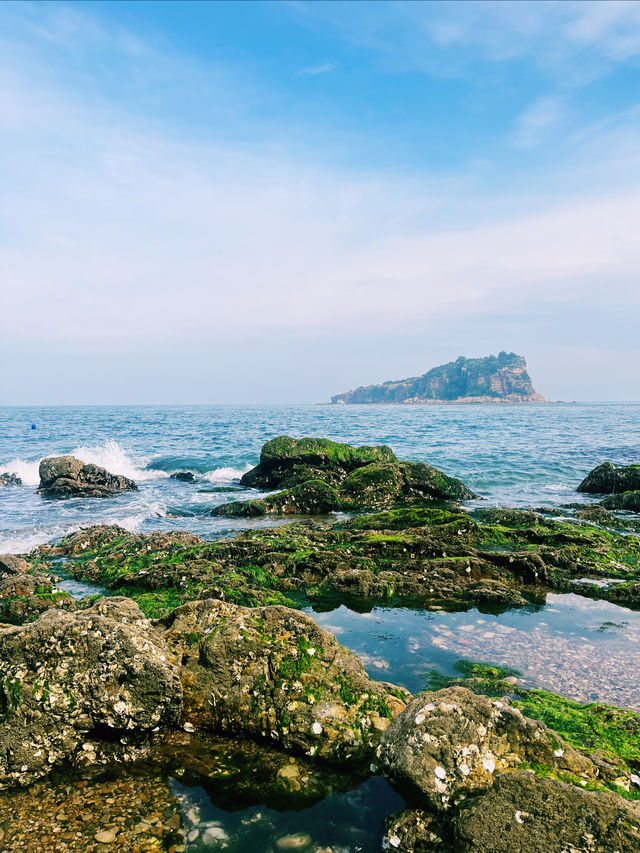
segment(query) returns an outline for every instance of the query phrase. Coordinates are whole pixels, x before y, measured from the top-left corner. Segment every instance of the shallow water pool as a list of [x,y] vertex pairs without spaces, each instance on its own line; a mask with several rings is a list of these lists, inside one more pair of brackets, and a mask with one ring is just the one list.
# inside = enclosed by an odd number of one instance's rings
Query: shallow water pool
[[482,613],[475,608],[464,612],[451,612],[378,607],[367,613],[358,613],[343,605],[329,612],[308,611],[325,628],[335,634],[340,642],[362,658],[370,675],[378,680],[387,680],[406,687],[412,692],[427,689],[429,673],[436,671],[451,675],[459,675],[454,665],[461,658],[496,663],[522,672],[522,684],[548,689],[578,701],[602,701],[640,711],[640,613],[603,601],[595,601],[572,593],[547,595],[547,606],[516,609],[496,615]]

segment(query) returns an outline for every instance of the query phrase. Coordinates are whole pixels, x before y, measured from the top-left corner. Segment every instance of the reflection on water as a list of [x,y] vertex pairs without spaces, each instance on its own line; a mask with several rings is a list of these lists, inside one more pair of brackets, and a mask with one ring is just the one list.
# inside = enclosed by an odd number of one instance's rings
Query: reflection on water
[[458,676],[453,664],[460,658],[498,663],[522,671],[524,684],[546,688],[578,701],[603,701],[640,711],[640,685],[636,674],[640,671],[640,614],[609,602],[592,600],[573,594],[548,594],[546,607],[513,610],[496,615],[481,613],[475,608],[465,612],[423,611],[394,608],[374,608],[370,613],[357,613],[343,606],[326,613],[314,612],[313,616],[323,627],[333,632],[342,644],[362,657],[370,676],[403,685],[413,692],[426,688],[426,676],[433,670]]
[[82,851],[93,850],[144,851],[169,850],[275,853],[288,849],[306,853],[378,853],[381,848],[384,818],[405,804],[381,777],[370,778],[314,762],[306,757],[288,755],[265,744],[235,742],[219,737],[181,732],[159,738],[147,760],[132,766],[113,765],[109,771],[83,771],[55,776],[25,789],[1,794],[0,841],[3,853],[31,850]]

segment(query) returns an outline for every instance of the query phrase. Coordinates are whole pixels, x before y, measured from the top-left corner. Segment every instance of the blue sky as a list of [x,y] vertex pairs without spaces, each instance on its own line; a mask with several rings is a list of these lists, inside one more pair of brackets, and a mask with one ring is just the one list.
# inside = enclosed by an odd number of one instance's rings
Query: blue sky
[[640,400],[640,359],[640,2],[524,2],[2,3],[0,7],[0,266],[3,327],[0,403],[313,402],[360,384],[418,374],[459,355],[478,356],[505,349],[525,354],[538,389],[551,399]]

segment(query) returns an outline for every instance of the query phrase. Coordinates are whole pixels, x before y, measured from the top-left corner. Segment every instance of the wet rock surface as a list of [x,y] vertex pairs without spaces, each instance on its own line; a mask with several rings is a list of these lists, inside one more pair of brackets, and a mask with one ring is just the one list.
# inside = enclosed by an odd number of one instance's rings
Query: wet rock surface
[[497,773],[529,764],[543,765],[558,771],[567,771],[588,781],[598,775],[598,769],[592,761],[564,742],[543,724],[527,718],[504,700],[492,700],[459,686],[415,696],[404,712],[396,717],[382,736],[377,753],[380,764],[398,787],[409,796],[429,804],[434,809],[447,809],[472,792],[490,787]]
[[80,496],[85,497],[108,497],[124,491],[136,491],[137,487],[134,481],[121,475],[112,474],[102,467],[92,464],[86,464],[71,456],[63,456],[44,459],[40,462],[39,472],[40,480],[39,491],[44,497],[61,498]]
[[612,495],[601,502],[602,506],[610,510],[622,510],[636,513],[640,513],[640,489],[633,491],[626,491]]
[[618,466],[609,463],[605,463],[592,470],[580,484],[576,491],[585,493],[606,494],[613,494],[640,489],[640,465]]
[[456,850],[460,853],[563,853],[635,853],[640,847],[640,804],[627,802],[615,794],[587,791],[551,778],[541,778],[532,773],[516,772],[500,774],[491,790],[482,796],[464,803],[453,818],[453,836]]
[[184,699],[183,719],[193,726],[244,736],[269,738],[285,747],[334,761],[367,757],[394,715],[405,708],[406,691],[369,679],[360,660],[342,648],[330,633],[321,629],[313,619],[297,611],[278,606],[250,609],[214,600],[183,605],[158,623],[169,649],[181,658]]
[[18,627],[3,627],[0,631],[0,787],[30,783],[67,759],[77,758],[90,763],[96,759],[102,741],[109,743],[132,733],[145,734],[159,726],[170,726],[178,721],[182,698],[178,667],[170,658],[167,648],[134,603],[126,599],[103,599],[88,610],[70,613],[55,608],[45,613],[35,622]]
[[[543,601],[546,590],[579,591],[590,596],[635,602],[634,584],[640,582],[640,540],[583,521],[550,519],[538,513],[499,509],[475,510],[472,514],[450,507],[417,506],[397,509],[330,523],[309,520],[275,528],[253,530],[228,539],[206,542],[191,533],[132,534],[120,528],[99,526],[72,534],[55,547],[42,546],[31,555],[34,565],[44,565],[61,558],[69,560],[60,566],[68,574],[135,598],[150,616],[159,616],[186,601],[212,597],[250,606],[275,603],[291,604],[303,597],[313,600],[359,599],[388,604],[479,603],[493,608],[520,606],[532,601]],[[591,577],[593,585],[573,589],[573,580]],[[615,585],[599,583],[604,578],[621,582]]]
[[462,500],[476,497],[463,483],[426,464],[399,461],[391,449],[385,446],[369,447],[354,447],[321,439],[306,438],[298,440],[283,435],[263,445],[259,466],[244,474],[241,480],[242,485],[266,489],[285,489],[261,499],[224,504],[211,511],[215,516],[250,517],[269,513],[300,514],[325,514],[332,511],[368,508],[373,509],[434,499]]
[[4,473],[0,475],[0,488],[6,486],[19,486],[23,484],[21,478],[17,474],[11,473]]

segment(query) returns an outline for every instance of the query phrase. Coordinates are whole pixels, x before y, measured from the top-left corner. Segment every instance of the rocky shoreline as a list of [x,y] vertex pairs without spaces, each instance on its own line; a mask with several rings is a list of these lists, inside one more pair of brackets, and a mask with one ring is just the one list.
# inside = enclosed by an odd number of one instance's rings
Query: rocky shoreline
[[[324,515],[328,507],[307,499],[326,487],[352,516],[308,519],[208,542],[190,533],[133,534],[116,527],[94,526],[22,557],[0,556],[0,763],[1,841],[3,850],[145,850],[224,849],[229,839],[216,823],[188,822],[164,771],[190,772],[190,755],[199,754],[197,771],[218,779],[224,750],[250,755],[273,792],[295,794],[299,802],[315,801],[337,787],[336,773],[353,786],[382,774],[405,801],[405,809],[386,818],[386,847],[409,853],[498,853],[516,851],[637,851],[640,847],[640,716],[606,705],[581,705],[544,691],[524,689],[512,672],[470,664],[462,674],[413,697],[403,687],[370,679],[361,661],[299,608],[312,601],[348,601],[395,606],[505,609],[543,602],[548,591],[570,591],[640,609],[640,547],[636,520],[594,504],[553,518],[543,512],[461,507],[460,501],[475,497],[465,485],[433,468],[399,461],[389,448],[354,448],[320,440],[279,438],[265,445],[259,466],[245,476],[245,484],[278,492],[261,500],[264,511]],[[60,576],[98,584],[107,594],[78,601],[58,588]],[[310,837],[274,838],[273,848],[325,853]],[[152,767],[155,784],[135,780],[135,767]],[[631,473],[618,471],[610,484],[635,482]],[[136,792],[133,806],[119,803],[125,789]],[[247,769],[236,778],[234,792],[247,785]],[[23,818],[32,811],[39,830],[30,831]],[[45,831],[47,814],[67,816]],[[103,494],[94,478],[88,487]]]

